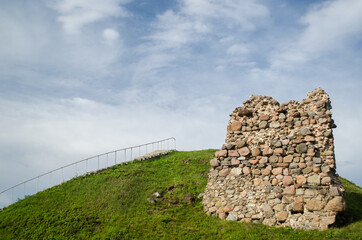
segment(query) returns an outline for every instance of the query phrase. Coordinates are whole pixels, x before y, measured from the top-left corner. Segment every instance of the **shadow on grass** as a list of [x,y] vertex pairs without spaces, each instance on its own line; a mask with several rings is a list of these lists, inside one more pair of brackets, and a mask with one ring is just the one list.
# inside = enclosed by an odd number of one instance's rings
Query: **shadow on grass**
[[339,216],[339,218],[341,227],[342,226],[346,226],[348,225],[359,221],[362,220],[362,188],[351,182],[346,179],[339,177],[342,182],[343,186],[347,189],[345,193],[345,199],[347,207],[347,211]]

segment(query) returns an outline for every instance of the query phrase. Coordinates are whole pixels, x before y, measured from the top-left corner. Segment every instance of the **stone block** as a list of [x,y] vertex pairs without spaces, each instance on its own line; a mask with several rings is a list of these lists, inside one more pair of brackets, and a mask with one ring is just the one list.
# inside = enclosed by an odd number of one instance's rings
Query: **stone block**
[[210,163],[211,167],[213,167],[214,168],[219,166],[218,160],[215,158],[211,160]]
[[231,157],[239,157],[240,156],[237,150],[228,150],[228,156]]
[[309,178],[308,176],[307,182],[310,184],[315,185],[319,185],[321,184],[321,180],[320,176],[315,174],[315,175],[310,176]]
[[293,155],[289,155],[283,158],[283,162],[287,163],[291,163],[293,160]]
[[345,203],[342,197],[341,196],[337,196],[335,197],[327,203],[326,208],[326,210],[328,210],[336,212],[341,212],[345,210]]
[[309,211],[318,211],[323,209],[325,205],[324,202],[317,200],[313,199],[308,201],[307,200],[306,207]]
[[283,180],[283,184],[284,186],[288,186],[293,184],[293,178],[290,176],[284,176]]
[[287,186],[289,187],[285,187],[283,191],[283,195],[295,195],[295,191],[296,191],[294,186]]
[[277,215],[277,220],[280,222],[285,222],[287,220],[288,216],[288,212],[286,211],[281,211],[283,212],[279,212]]
[[227,157],[227,150],[220,150],[215,152],[215,156],[216,158],[223,157]]
[[241,130],[242,126],[242,123],[238,121],[236,121],[232,123],[230,129],[232,131],[237,131]]
[[238,150],[238,151],[240,155],[240,156],[244,156],[244,157],[250,154],[250,151],[248,147],[244,147]]
[[231,171],[230,168],[225,168],[227,169],[223,169],[219,171],[219,176],[222,177],[226,177],[230,172]]

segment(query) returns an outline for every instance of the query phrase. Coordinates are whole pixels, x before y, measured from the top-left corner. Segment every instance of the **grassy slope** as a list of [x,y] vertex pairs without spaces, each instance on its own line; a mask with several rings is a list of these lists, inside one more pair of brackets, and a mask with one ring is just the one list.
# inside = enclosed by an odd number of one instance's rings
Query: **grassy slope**
[[[183,200],[185,195],[192,194],[196,196],[203,191],[207,182],[208,161],[213,157],[213,150],[188,152],[175,152],[160,158],[142,162],[136,161],[127,165],[120,165],[94,175],[85,177],[80,177],[27,198],[12,205],[0,213],[0,239],[163,239],[314,239],[361,239],[362,233],[362,189],[347,180],[343,180],[347,193],[346,198],[349,209],[346,218],[349,222],[347,226],[328,230],[324,232],[295,230],[288,228],[267,227],[260,224],[231,222],[207,216],[202,210],[202,206],[198,198],[194,204],[188,204]],[[162,192],[162,198],[156,199],[157,203],[153,205],[146,200],[156,191]]]

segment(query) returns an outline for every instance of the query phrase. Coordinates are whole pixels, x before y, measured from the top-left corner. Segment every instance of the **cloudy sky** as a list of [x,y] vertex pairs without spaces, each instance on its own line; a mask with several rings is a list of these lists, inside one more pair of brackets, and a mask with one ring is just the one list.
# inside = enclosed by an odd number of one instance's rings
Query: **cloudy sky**
[[362,93],[362,0],[333,0],[329,1],[313,0],[294,1],[288,0],[156,0],[18,0],[14,1],[0,0],[0,190],[52,169],[102,152],[174,136],[179,150],[218,148],[224,143],[229,114],[252,94],[269,95],[281,102],[304,99],[307,92],[321,86],[331,96],[333,116],[338,127],[334,132],[338,173],[362,186],[362,158],[359,152],[362,144]]

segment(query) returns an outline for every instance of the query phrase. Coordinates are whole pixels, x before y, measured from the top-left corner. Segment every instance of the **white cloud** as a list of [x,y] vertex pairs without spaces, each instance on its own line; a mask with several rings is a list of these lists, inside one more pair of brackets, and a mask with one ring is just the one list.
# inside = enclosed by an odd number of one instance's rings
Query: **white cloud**
[[311,54],[316,51],[320,52],[325,51],[330,51],[336,49],[344,48],[349,41],[354,38],[361,40],[360,34],[362,33],[362,1],[358,0],[339,0],[335,1],[330,1],[317,5],[301,19],[301,23],[305,24],[307,27],[302,36],[300,45]]
[[227,50],[227,54],[232,55],[244,55],[249,53],[250,51],[250,46],[248,46],[244,44],[233,44],[235,45],[231,45]]
[[104,29],[102,33],[103,38],[107,41],[111,41],[111,42],[116,40],[119,39],[120,34],[115,29],[107,28],[108,29]]
[[[221,63],[221,59],[225,60],[227,54],[235,56],[248,53],[251,49],[249,45],[245,44],[240,44],[246,37],[246,33],[251,32],[258,26],[268,25],[266,20],[270,17],[268,8],[254,0],[246,1],[229,0],[227,1],[203,0],[180,0],[176,8],[172,10],[168,9],[162,14],[158,15],[155,21],[151,23],[152,31],[146,38],[145,44],[138,48],[139,52],[142,57],[137,64],[137,75],[144,77],[157,74],[157,78],[162,75],[161,71],[171,66],[177,68],[178,63],[189,62],[190,67],[198,67],[191,62],[210,64],[213,59],[215,61],[210,68],[219,70],[230,63],[234,66],[245,66],[245,61],[241,59],[235,59]],[[207,50],[210,56],[199,54],[199,51]],[[142,81],[142,78],[136,78],[137,80]]]
[[279,49],[271,59],[271,66],[283,68],[291,66],[296,64],[314,60],[333,54],[337,54],[341,56],[348,54],[354,46],[361,40],[362,26],[362,2],[358,0],[336,0],[334,1],[327,1],[313,6],[300,20],[305,27],[300,35],[294,37],[283,43],[284,46]]
[[83,27],[87,25],[98,21],[102,21],[112,17],[125,17],[131,14],[120,5],[130,2],[126,0],[105,0],[101,1],[95,0],[56,0],[55,4],[49,4],[54,10],[58,11],[60,15],[58,19],[63,25],[64,29],[67,33],[72,34],[79,33]]
[[221,20],[225,27],[238,26],[245,30],[251,30],[255,29],[256,23],[268,16],[269,12],[267,8],[264,5],[260,4],[253,0],[247,1],[242,1],[229,0],[225,1],[207,0],[185,0],[181,2],[182,12],[186,15],[190,16],[194,16],[197,18],[216,19]]
[[247,31],[254,30],[256,25],[264,21],[269,16],[269,12],[267,8],[253,0],[240,2],[235,0],[222,1],[206,0],[181,0],[178,11],[176,12],[169,10],[163,14],[158,16],[157,21],[154,26],[159,30],[149,37],[154,40],[162,41],[161,44],[170,47],[179,47],[185,44],[194,42],[203,39],[204,35],[211,34],[216,34],[216,25],[222,25],[222,28],[226,28],[233,29],[233,31]]

